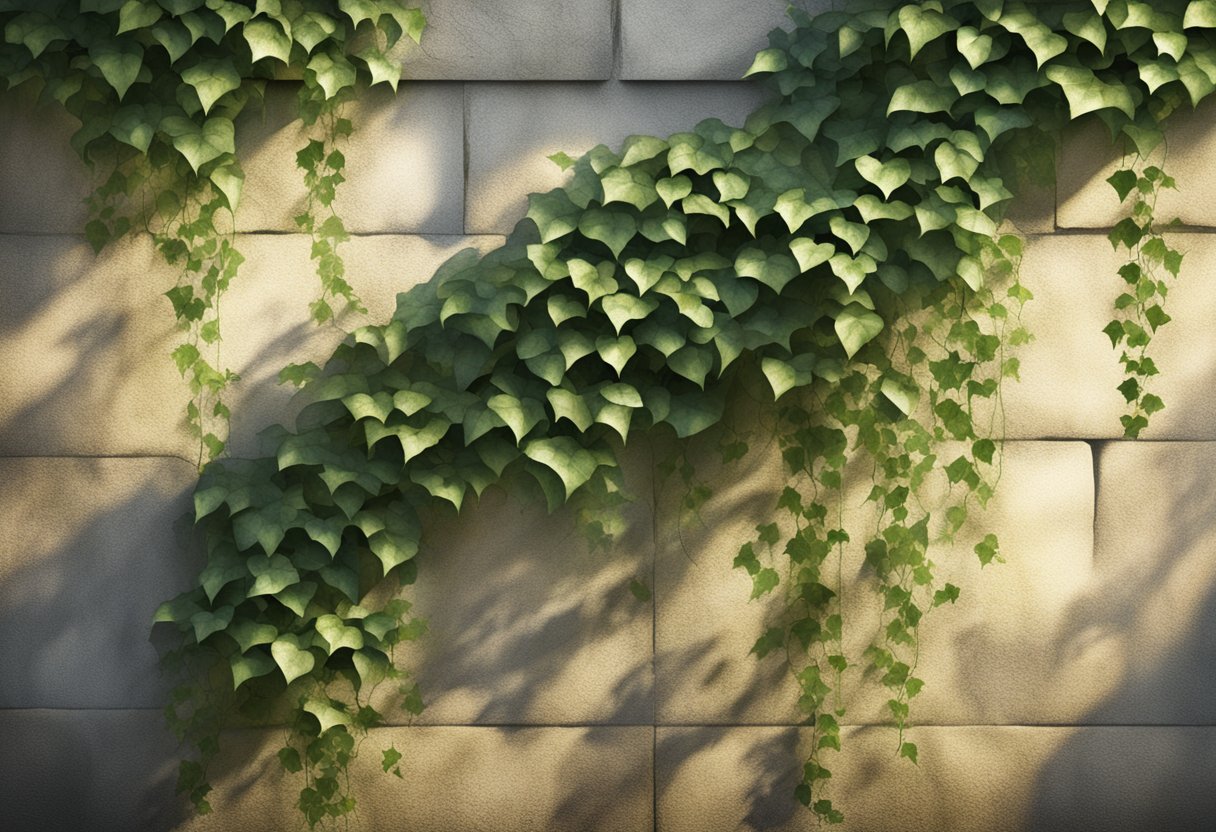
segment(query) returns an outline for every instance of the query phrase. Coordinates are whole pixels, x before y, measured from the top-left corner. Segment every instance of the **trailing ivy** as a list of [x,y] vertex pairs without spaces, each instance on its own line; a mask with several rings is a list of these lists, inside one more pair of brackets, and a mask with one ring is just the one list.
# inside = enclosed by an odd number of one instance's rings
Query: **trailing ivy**
[[[841,652],[843,622],[831,560],[852,537],[832,511],[850,444],[870,457],[877,523],[863,538],[885,625],[864,659],[882,672],[899,753],[916,763],[918,750],[901,735],[922,682],[915,676],[917,629],[925,612],[958,598],[958,588],[938,580],[929,554],[931,516],[916,498],[932,475],[956,488],[939,526],[947,537],[960,530],[972,502],[990,498],[1000,456],[972,409],[978,400],[998,400],[1000,380],[1019,371],[1007,349],[1030,338],[1015,320],[1029,294],[1015,278],[1021,243],[997,232],[1002,207],[1012,196],[1000,171],[1034,130],[1053,131],[1090,112],[1144,153],[1169,113],[1216,90],[1216,2],[1019,4],[988,0],[946,0],[810,18],[794,10],[795,30],[775,32],[751,71],[766,77],[776,96],[737,129],[712,119],[666,139],[634,135],[617,151],[600,146],[573,164],[568,186],[530,197],[529,212],[502,248],[484,257],[466,251],[443,265],[433,280],[402,295],[391,321],[358,330],[336,353],[294,432],[282,431],[275,458],[210,465],[194,498],[210,556],[198,588],[163,606],[157,620],[177,623],[189,653],[212,657],[237,691],[339,672],[362,679],[362,667],[387,663],[392,640],[367,595],[383,576],[413,581],[424,513],[437,503],[460,508],[504,477],[533,482],[552,509],[592,486],[610,492],[618,443],[661,426],[687,438],[720,422],[726,391],[752,373],[766,378],[776,398],[807,390],[816,398],[784,408],[783,450],[794,480],[779,500],[777,524],[763,524],[735,562],[752,574],[757,596],[788,582],[790,620],[756,644],[757,655],[784,648],[798,677],[815,746],[797,796],[828,823],[843,817],[822,791],[829,774],[817,754],[839,747],[840,675],[858,662]],[[990,534],[974,547],[982,563],[1000,560],[999,542]],[[323,738],[338,727],[320,719],[306,721],[311,737]],[[332,699],[324,704],[353,720],[354,708]],[[917,327],[908,313],[923,306],[930,320]]]
[[229,416],[223,393],[237,377],[221,361],[220,303],[243,258],[234,246],[235,215],[245,180],[235,146],[236,117],[250,105],[260,105],[267,82],[290,70],[303,75],[300,110],[307,124],[322,124],[324,155],[305,172],[311,200],[301,226],[312,233],[323,293],[311,308],[319,322],[333,316],[327,300],[341,296],[355,311],[362,308],[345,280],[336,248],[346,234],[332,209],[333,191],[341,181],[342,156],[332,144],[352,131],[350,121],[336,116],[336,107],[361,83],[389,83],[395,90],[402,67],[387,54],[404,34],[417,42],[426,22],[421,12],[394,0],[82,0],[3,0],[0,4],[0,91],[30,82],[41,84],[41,99],[58,102],[81,122],[71,145],[94,172],[98,186],[88,200],[90,217],[84,232],[96,251],[134,229],[152,232],[159,252],[179,276],[167,295],[185,339],[171,355],[192,393],[186,420],[199,442],[200,462],[218,457],[225,445]]

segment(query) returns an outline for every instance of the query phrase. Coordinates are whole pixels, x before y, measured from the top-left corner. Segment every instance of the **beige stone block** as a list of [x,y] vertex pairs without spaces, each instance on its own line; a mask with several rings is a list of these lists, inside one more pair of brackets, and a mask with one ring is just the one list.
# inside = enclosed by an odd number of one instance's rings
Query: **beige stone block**
[[[1216,106],[1206,102],[1197,109],[1182,108],[1170,118],[1166,132],[1167,141],[1149,157],[1149,162],[1160,166],[1176,179],[1179,189],[1163,191],[1157,201],[1156,214],[1164,223],[1177,217],[1188,226],[1210,227],[1216,224],[1216,173],[1212,172],[1210,160],[1216,145]],[[1059,160],[1059,225],[1064,228],[1109,228],[1128,214],[1128,204],[1120,205],[1116,192],[1105,180],[1123,165],[1123,147],[1113,143],[1106,128],[1096,118],[1089,118],[1067,131]]]
[[29,90],[22,90],[0,94],[0,233],[78,233],[83,230],[87,212],[82,201],[91,190],[93,177],[68,142],[80,124],[55,102],[37,107]]
[[[1036,340],[1019,351],[1022,383],[1007,383],[1003,386],[1007,436],[1018,438],[1120,438],[1124,434],[1119,418],[1128,410],[1116,387],[1124,380],[1118,354],[1102,330],[1114,315],[1114,300],[1127,287],[1116,271],[1126,260],[1126,251],[1116,253],[1104,236],[1071,234],[1028,238],[1021,279],[1036,297],[1025,308],[1024,321]],[[1154,415],[1142,437],[1154,439],[1210,439],[1216,437],[1216,425],[1210,417],[1216,404],[1216,343],[1210,336],[1210,322],[1216,314],[1216,296],[1205,277],[1216,269],[1216,241],[1206,233],[1171,234],[1170,243],[1186,253],[1180,278],[1172,281],[1165,309],[1175,320],[1157,331],[1149,351],[1160,370],[1148,387],[1163,398],[1167,409]]]
[[618,147],[630,134],[666,135],[691,128],[706,118],[717,117],[729,124],[740,124],[767,96],[761,87],[746,82],[713,84],[682,83],[642,84],[612,82],[600,84],[467,84],[469,160],[466,199],[466,231],[470,233],[508,233],[527,210],[527,193],[548,191],[563,184],[567,177],[547,156],[562,151],[575,158],[601,143]]
[[[523,476],[487,491],[457,517],[452,511],[437,512],[427,528],[418,561],[419,580],[405,595],[428,624],[428,635],[401,653],[401,665],[411,670],[428,705],[418,724],[524,724],[651,723],[653,715],[653,605],[630,592],[633,580],[652,587],[654,560],[650,457],[644,444],[623,454],[626,492],[634,499],[615,516],[621,531],[610,551],[592,550],[569,509],[548,516],[538,491]],[[589,519],[611,520],[610,513],[592,503]]]
[[191,551],[190,494],[197,475],[193,466],[179,459],[0,458],[0,651],[0,708],[104,708],[159,706],[166,686],[158,671],[156,651],[148,639],[156,606],[191,585],[201,562]]
[[[913,720],[922,723],[1051,723],[1080,718],[1120,683],[1110,650],[1100,646],[1070,656],[1059,653],[1058,636],[1073,601],[1091,588],[1093,508],[1092,460],[1084,443],[1006,443],[997,495],[982,514],[975,512],[954,546],[939,542],[929,548],[939,582],[948,581],[963,589],[958,604],[934,611],[923,621],[917,676],[926,680],[924,691],[913,703]],[[780,620],[781,589],[763,599],[750,602],[751,580],[743,570],[730,568],[741,543],[754,539],[754,526],[775,519],[777,498],[786,481],[771,447],[743,460],[739,469],[709,470],[706,480],[716,493],[695,517],[679,526],[672,510],[660,514],[657,572],[656,666],[657,718],[660,724],[793,723],[799,720],[797,687],[779,654],[758,661],[748,652],[765,629]],[[864,564],[865,529],[875,528],[875,518],[863,503],[872,483],[860,460],[847,476],[844,526],[854,538],[842,556],[846,655],[858,659],[880,627],[871,574]],[[843,698],[849,723],[885,722],[887,692],[859,666],[844,677]],[[1006,563],[982,569],[971,547],[989,531],[997,533]],[[773,558],[780,573],[785,556]]]
[[[358,233],[401,233],[462,234],[464,209],[463,87],[457,83],[402,84],[396,97],[383,86],[367,91],[349,111],[356,133],[339,147],[347,158],[346,179],[334,205],[350,231]],[[89,217],[84,201],[93,187],[93,177],[68,143],[77,123],[55,106],[34,107],[29,95],[0,96],[0,211],[0,233],[81,234]],[[297,231],[294,219],[307,204],[302,172],[296,166],[296,153],[308,143],[311,134],[296,118],[297,82],[270,83],[264,109],[245,112],[237,124],[237,152],[247,177],[238,214],[239,230]]]
[[[847,828],[878,832],[901,830],[984,830],[990,832],[1136,832],[1151,828],[1195,832],[1209,828],[1216,805],[1209,774],[1216,762],[1216,728],[1206,727],[1009,727],[955,726],[913,728],[905,737],[919,745],[919,765],[897,757],[895,732],[882,727],[844,729],[841,753],[828,752],[823,761],[834,772],[825,794],[845,813]],[[814,818],[792,797],[810,738],[805,728],[658,728],[656,755],[657,829],[667,832],[712,832],[741,829],[796,830],[814,828]]]
[[[159,258],[146,236],[124,239],[98,256],[79,237],[0,236],[0,280],[6,288],[0,312],[0,390],[0,453],[19,455],[56,454],[169,454],[197,461],[198,446],[185,429],[185,409],[190,393],[169,356],[179,342],[170,304],[161,295],[176,282],[176,273]],[[278,371],[289,362],[324,361],[345,335],[339,326],[311,324],[307,305],[320,294],[307,238],[300,235],[242,235],[236,245],[248,259],[221,304],[223,343],[219,362],[242,375],[229,391],[233,420],[230,453],[240,456],[257,452],[256,432],[271,423],[289,423],[296,412],[290,389],[276,385]],[[390,317],[397,294],[430,277],[439,264],[469,244],[484,250],[500,245],[502,238],[358,236],[342,249],[350,281],[371,311],[367,317],[348,315],[339,322],[348,329]]]
[[1109,442],[1097,446],[1097,495],[1094,580],[1089,590],[1072,602],[1058,633],[1059,652],[1066,657],[1097,649],[1111,654],[1122,678],[1118,689],[1088,716],[1091,721],[1136,723],[1165,721],[1187,724],[1210,724],[1216,721],[1216,701],[1210,694],[1216,681],[1216,569],[1211,555],[1216,545],[1216,486],[1210,473],[1216,462],[1216,445],[1208,442]]
[[[452,83],[401,84],[396,95],[382,85],[366,91],[348,113],[356,129],[351,138],[337,145],[346,158],[345,181],[339,188],[334,208],[352,233],[463,234],[464,202],[464,86]],[[269,85],[264,112],[248,112],[237,126],[241,141],[238,150],[247,179],[237,217],[241,231],[297,231],[294,217],[305,211],[307,194],[295,156],[318,132],[303,126],[296,114],[297,83],[284,82]]]
[[505,4],[491,0],[431,0],[424,6],[429,22],[419,45],[410,44],[402,53],[405,79],[499,80],[598,80],[610,78],[613,70],[614,4],[609,0],[530,0],[526,3]]
[[502,245],[502,237],[416,236],[381,235],[356,237],[339,249],[346,262],[347,278],[369,310],[367,315],[346,314],[336,324],[316,325],[310,318],[309,305],[320,293],[320,284],[309,256],[310,240],[300,235],[244,235],[237,239],[247,260],[223,302],[223,358],[242,378],[232,389],[232,431],[228,453],[234,456],[252,456],[267,451],[256,435],[269,424],[291,425],[306,398],[296,396],[294,387],[278,384],[278,373],[286,364],[312,361],[322,366],[349,331],[366,324],[386,322],[396,309],[396,295],[430,279],[439,265],[463,249],[472,247],[485,252]]
[[[749,68],[756,53],[769,46],[768,33],[775,28],[792,29],[793,23],[786,13],[787,3],[772,0],[743,4],[729,0],[678,0],[666,3],[656,3],[649,0],[620,0],[620,77],[626,80],[737,80]],[[829,10],[832,4],[826,0],[802,0],[794,5],[813,15]]]

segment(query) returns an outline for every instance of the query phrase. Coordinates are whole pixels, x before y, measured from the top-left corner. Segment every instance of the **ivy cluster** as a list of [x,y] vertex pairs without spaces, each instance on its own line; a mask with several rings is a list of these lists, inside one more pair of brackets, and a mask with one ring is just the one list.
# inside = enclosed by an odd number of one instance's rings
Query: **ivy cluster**
[[350,133],[351,123],[335,114],[338,106],[353,95],[357,83],[386,83],[396,88],[402,68],[388,53],[404,35],[417,42],[427,21],[421,11],[392,0],[5,0],[0,3],[0,91],[30,82],[40,84],[42,100],[56,101],[81,122],[71,145],[96,173],[98,186],[90,197],[86,237],[97,250],[134,229],[153,233],[158,251],[179,274],[175,286],[166,293],[185,338],[171,356],[192,390],[186,418],[199,443],[200,462],[217,457],[224,449],[229,413],[222,394],[237,377],[220,361],[220,303],[243,258],[235,248],[234,221],[245,177],[235,151],[236,118],[246,107],[261,105],[267,82],[290,70],[303,74],[300,109],[305,122],[322,126],[325,171],[305,170],[310,196],[306,220],[297,220],[329,252],[317,256],[323,296],[313,304],[314,317],[322,321],[332,316],[327,299],[338,295],[357,311],[361,306],[344,279],[335,246],[346,234],[331,209],[334,188],[341,182],[342,154],[329,145]]
[[[778,399],[794,390],[816,390],[817,401],[788,409],[783,447],[795,480],[781,499],[779,528],[761,525],[758,543],[739,555],[762,595],[788,577],[791,622],[756,645],[757,654],[796,644],[804,658],[794,663],[817,744],[797,796],[829,823],[842,816],[820,793],[828,774],[815,754],[839,744],[839,723],[828,697],[853,661],[840,652],[842,621],[827,559],[849,538],[815,488],[838,489],[849,445],[870,455],[879,518],[864,547],[885,614],[883,630],[865,657],[891,691],[890,718],[902,730],[921,681],[914,675],[917,626],[924,613],[957,597],[958,588],[938,582],[928,556],[931,517],[916,497],[933,471],[961,490],[944,513],[947,536],[960,528],[972,499],[983,504],[995,483],[996,448],[974,417],[973,403],[999,397],[999,380],[1019,370],[1005,349],[1030,338],[1020,326],[1004,329],[1030,295],[1015,279],[1020,242],[997,233],[1001,207],[1012,196],[1002,172],[1035,128],[1054,129],[1089,112],[1139,148],[1160,139],[1160,123],[1170,111],[1216,90],[1216,2],[1023,4],[996,0],[926,0],[858,14],[801,15],[755,61],[777,95],[737,129],[713,119],[665,139],[634,135],[617,151],[600,145],[572,165],[569,185],[531,198],[528,214],[497,252],[458,254],[428,282],[402,295],[391,321],[357,330],[310,389],[312,402],[272,459],[214,463],[204,474],[195,501],[210,555],[198,587],[163,607],[157,619],[177,624],[189,649],[218,659],[235,689],[257,682],[271,685],[388,662],[382,618],[361,606],[380,577],[413,580],[424,512],[437,503],[460,507],[506,476],[533,483],[552,509],[590,486],[609,492],[619,444],[638,431],[664,427],[685,438],[720,422],[726,390],[746,373],[759,372]],[[1000,559],[999,542],[989,535],[974,548],[982,563]],[[1000,298],[984,280],[994,273],[1014,278]],[[909,306],[933,312],[923,327],[907,326]],[[918,751],[900,735],[899,752],[915,762]],[[784,570],[760,561],[779,553],[790,558]],[[337,725],[317,720],[308,726],[320,738]],[[343,720],[356,718],[352,706],[332,705]],[[962,451],[938,456],[945,442],[961,443]],[[240,637],[252,626],[261,634],[256,644]]]

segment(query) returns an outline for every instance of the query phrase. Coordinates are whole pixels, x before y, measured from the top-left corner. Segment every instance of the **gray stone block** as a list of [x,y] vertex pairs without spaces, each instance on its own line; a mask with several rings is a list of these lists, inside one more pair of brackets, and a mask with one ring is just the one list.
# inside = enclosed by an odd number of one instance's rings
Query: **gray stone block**
[[[368,90],[348,112],[356,130],[351,138],[338,146],[346,158],[345,182],[340,186],[334,208],[352,233],[454,234],[463,231],[464,146],[463,85],[450,83],[401,84],[395,97],[384,85]],[[243,231],[298,231],[293,218],[304,211],[307,202],[302,173],[296,166],[296,154],[316,132],[304,127],[296,116],[297,83],[270,84],[264,112],[244,115],[237,129],[241,139],[238,150],[247,178],[238,215],[238,228]]]
[[[1206,101],[1196,111],[1185,106],[1170,118],[1166,132],[1167,141],[1149,157],[1149,162],[1160,166],[1176,179],[1179,189],[1163,191],[1157,202],[1156,213],[1162,223],[1178,218],[1187,226],[1216,227],[1216,176],[1209,161],[1216,150],[1216,105]],[[1066,133],[1059,161],[1059,225],[1064,228],[1110,228],[1129,213],[1127,203],[1121,206],[1116,192],[1105,180],[1123,165],[1123,147],[1112,143],[1109,132],[1096,118],[1088,118]]]
[[[0,308],[0,340],[6,359],[0,366],[0,454],[170,454],[197,461],[198,446],[185,429],[185,407],[191,394],[169,356],[179,339],[164,291],[175,284],[176,274],[156,255],[147,236],[125,239],[97,256],[80,238],[0,236],[0,284],[5,285],[5,303]],[[278,371],[289,362],[324,361],[345,335],[338,326],[318,327],[309,320],[308,303],[320,293],[307,238],[300,235],[240,235],[236,245],[248,259],[222,303],[222,363],[241,374],[242,380],[230,387],[229,402],[234,410],[230,453],[240,456],[257,452],[256,433],[266,425],[293,420],[292,390],[276,385]],[[501,238],[368,236],[354,238],[342,249],[351,282],[371,312],[367,317],[348,315],[339,322],[348,329],[390,317],[397,293],[429,278],[443,260],[470,245],[486,249],[501,243]]]
[[[842,733],[842,753],[826,752],[823,761],[833,774],[825,792],[845,814],[848,827],[875,832],[902,830],[983,830],[990,832],[1136,832],[1149,828],[1196,832],[1209,829],[1216,810],[1216,794],[1210,788],[1210,771],[1216,763],[1216,727],[1013,727],[951,726],[913,728],[905,737],[919,746],[918,766],[898,757],[896,733],[888,728],[846,728]],[[742,829],[799,830],[813,827],[812,817],[792,796],[811,737],[805,728],[658,728],[656,757],[657,829],[663,832],[713,832]]]
[[[758,51],[768,47],[768,32],[775,28],[790,29],[794,25],[786,13],[786,0],[761,0],[749,4],[728,0],[676,0],[662,4],[651,0],[620,0],[620,78],[627,80],[734,80],[742,77]],[[813,14],[829,10],[832,4],[826,0],[800,0],[796,5]]]
[[466,230],[470,233],[507,233],[526,212],[528,192],[545,192],[562,184],[568,177],[546,157],[560,151],[576,157],[600,143],[617,147],[630,134],[666,135],[691,128],[706,118],[717,117],[730,124],[739,124],[766,98],[763,89],[750,83],[718,84],[675,83],[665,84],[637,84],[615,82],[603,84],[471,84],[467,85],[469,166],[466,199]]
[[613,62],[613,0],[531,0],[525,3],[504,4],[493,0],[432,0],[424,5],[429,24],[418,46],[411,44],[399,52],[404,60],[403,77],[408,79],[499,80],[601,80],[611,77]]
[[[1109,650],[1095,649],[1065,656],[1059,652],[1059,631],[1075,600],[1092,590],[1093,483],[1090,450],[1084,443],[1005,443],[1000,485],[986,512],[976,509],[954,546],[936,542],[929,551],[938,579],[962,587],[960,601],[926,615],[916,675],[926,681],[924,691],[913,703],[913,721],[930,724],[989,723],[1056,723],[1081,718],[1120,684]],[[783,586],[762,600],[750,601],[751,578],[730,564],[743,543],[755,539],[754,526],[775,519],[777,499],[786,482],[775,447],[769,445],[732,467],[705,466],[701,473],[715,493],[697,517],[686,514],[680,526],[671,496],[661,503],[656,589],[656,691],[658,724],[742,724],[798,722],[798,688],[780,654],[758,660],[748,652],[766,629],[779,621]],[[875,528],[876,517],[863,502],[872,484],[871,473],[861,461],[846,475],[845,526],[854,537],[843,554],[845,654],[858,659],[880,626],[872,579],[864,565],[865,530]],[[848,723],[885,722],[887,692],[859,666],[846,674],[843,691]],[[1006,563],[982,569],[971,547],[988,532],[997,533]],[[775,566],[783,574],[784,556],[777,556]]]
[[175,459],[26,458],[0,460],[0,605],[0,708],[122,708],[159,706],[166,685],[158,672],[156,651],[149,640],[156,606],[189,587],[202,562],[190,550],[190,495],[198,473],[191,464]]

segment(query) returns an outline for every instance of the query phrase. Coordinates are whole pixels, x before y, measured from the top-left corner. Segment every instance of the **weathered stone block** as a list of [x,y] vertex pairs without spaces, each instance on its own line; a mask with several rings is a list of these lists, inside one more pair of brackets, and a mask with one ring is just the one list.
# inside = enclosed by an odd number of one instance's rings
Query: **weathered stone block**
[[418,724],[526,724],[649,723],[653,715],[653,606],[630,591],[633,580],[651,586],[654,548],[650,489],[651,461],[644,445],[623,455],[627,491],[634,499],[613,519],[613,510],[592,504],[585,519],[619,523],[620,535],[609,551],[592,550],[569,509],[547,516],[542,498],[525,475],[487,491],[456,517],[451,510],[436,512],[418,557],[419,581],[406,594],[430,628],[427,636],[399,654],[420,685],[427,707]]
[[1122,679],[1117,689],[1086,717],[1090,722],[1210,724],[1216,721],[1216,699],[1210,694],[1216,684],[1216,571],[1211,554],[1216,543],[1216,484],[1210,474],[1216,462],[1216,444],[1208,442],[1108,442],[1096,447],[1097,490],[1094,577],[1090,589],[1074,600],[1058,628],[1057,640],[1063,656],[1098,650],[1111,656],[1112,671]]
[[[945,726],[912,728],[905,737],[919,745],[919,765],[897,757],[897,735],[890,728],[846,728],[842,733],[842,753],[827,752],[823,759],[833,774],[825,794],[845,813],[848,826],[873,832],[909,829],[1078,832],[1137,832],[1147,828],[1198,832],[1209,828],[1216,804],[1207,774],[1216,763],[1216,729],[1209,727],[1041,727]],[[801,830],[813,825],[812,817],[793,797],[804,754],[809,753],[810,733],[804,728],[658,728],[656,759],[657,829],[667,832],[713,832],[738,829]]]
[[600,143],[617,147],[630,134],[666,135],[688,129],[710,116],[738,125],[766,98],[761,87],[744,82],[733,84],[634,84],[613,82],[604,84],[467,84],[469,164],[466,197],[466,231],[470,233],[507,233],[527,211],[527,193],[547,191],[562,184],[568,177],[546,157],[560,151],[576,157]]
[[613,5],[611,0],[535,0],[507,5],[493,0],[432,0],[424,6],[429,20],[420,45],[411,44],[403,51],[405,79],[500,80],[599,80],[611,77],[613,62]]
[[[737,80],[747,70],[757,51],[768,47],[768,32],[775,28],[792,29],[793,23],[784,11],[788,4],[774,0],[743,4],[729,0],[680,0],[658,4],[650,0],[620,0],[620,77],[626,80]],[[812,15],[829,10],[832,5],[824,0],[794,3]]]
[[[450,83],[405,84],[401,85],[396,95],[382,85],[368,90],[348,112],[356,128],[352,137],[339,145],[346,159],[345,182],[340,186],[334,208],[352,233],[462,234],[464,206],[463,86]],[[297,231],[293,217],[303,212],[307,204],[302,172],[296,165],[296,155],[316,132],[302,126],[296,115],[297,84],[279,82],[268,87],[265,113],[249,113],[237,127],[243,141],[238,149],[247,178],[237,221],[241,231]]]
[[177,459],[24,458],[0,460],[0,534],[5,542],[0,551],[0,663],[7,669],[0,676],[0,708],[119,708],[159,706],[166,685],[157,669],[157,652],[149,641],[156,606],[191,585],[201,561],[190,551],[190,494],[197,475],[193,465]]
[[[1166,132],[1167,142],[1150,155],[1148,163],[1160,165],[1177,180],[1178,190],[1164,190],[1157,201],[1156,214],[1162,223],[1178,218],[1188,226],[1213,227],[1216,223],[1216,176],[1209,161],[1216,150],[1216,107],[1209,101],[1194,110],[1186,106],[1170,118]],[[1105,180],[1123,165],[1122,147],[1111,142],[1109,131],[1095,118],[1089,118],[1067,132],[1059,159],[1058,176],[1059,202],[1058,215],[1061,228],[1109,228],[1129,213],[1127,203],[1121,206],[1116,192]]]
[[[923,723],[1052,723],[1080,718],[1118,685],[1121,677],[1111,670],[1111,652],[1097,647],[1064,658],[1058,651],[1058,629],[1075,599],[1090,589],[1093,516],[1092,460],[1086,444],[1007,442],[997,495],[983,513],[975,509],[954,547],[938,543],[930,551],[938,579],[963,587],[959,602],[926,616],[916,675],[927,681],[924,691],[913,703],[913,720]],[[707,480],[716,493],[698,514],[678,526],[669,500],[660,514],[656,622],[656,688],[658,723],[793,723],[799,720],[797,686],[779,654],[758,661],[748,651],[766,628],[776,622],[784,590],[750,603],[751,578],[730,564],[742,543],[755,538],[754,526],[776,518],[776,501],[786,481],[774,449],[770,447],[739,463],[743,468],[710,469]],[[846,655],[859,657],[880,626],[870,573],[864,565],[865,530],[874,528],[876,519],[863,504],[872,482],[861,464],[846,475],[845,526],[855,537],[844,551],[841,569],[845,584]],[[846,723],[885,721],[886,690],[858,669],[845,676]],[[1006,563],[983,570],[971,547],[988,532],[997,532]]]
[[[1003,388],[1007,435],[1017,438],[1120,438],[1124,434],[1119,418],[1128,411],[1123,397],[1115,388],[1124,380],[1116,351],[1102,330],[1114,316],[1114,299],[1128,287],[1116,272],[1127,259],[1126,248],[1116,252],[1103,235],[1067,235],[1029,237],[1021,276],[1036,298],[1025,306],[1024,322],[1036,340],[1019,351],[1022,383],[1006,383]],[[1172,288],[1164,308],[1175,319],[1156,333],[1149,351],[1161,372],[1150,379],[1149,389],[1163,398],[1167,409],[1154,415],[1143,437],[1155,439],[1216,439],[1216,423],[1209,417],[1216,405],[1216,341],[1211,337],[1210,322],[1216,314],[1216,297],[1203,277],[1216,267],[1216,240],[1207,233],[1181,233],[1170,236],[1170,244],[1187,253],[1178,281],[1166,276]]]
[[[169,355],[179,341],[170,305],[160,295],[176,281],[176,274],[156,255],[146,235],[121,241],[98,256],[80,238],[56,236],[0,236],[0,280],[6,288],[0,315],[0,347],[7,359],[0,365],[0,454],[169,454],[197,460],[198,446],[185,429],[185,405],[191,395]],[[287,362],[324,361],[344,336],[337,326],[318,327],[309,320],[308,304],[321,291],[309,254],[309,239],[300,235],[240,235],[236,245],[248,259],[222,302],[222,363],[242,375],[228,395],[233,412],[232,454],[245,455],[257,452],[256,432],[272,423],[290,423],[292,390],[276,385],[277,373]],[[349,315],[340,322],[349,329],[371,321],[386,321],[395,306],[395,295],[430,277],[441,262],[470,244],[484,249],[498,245],[500,238],[370,236],[353,238],[343,249],[350,281],[371,312],[366,318]]]

